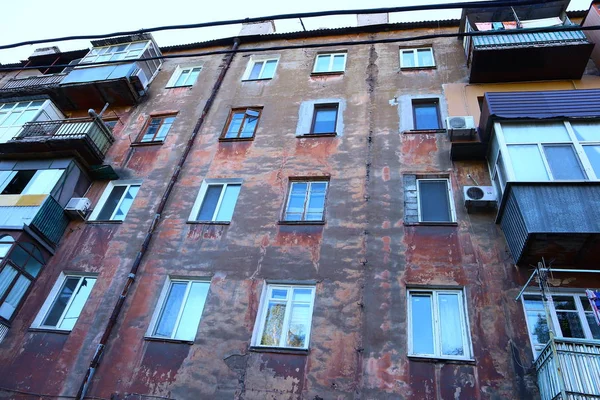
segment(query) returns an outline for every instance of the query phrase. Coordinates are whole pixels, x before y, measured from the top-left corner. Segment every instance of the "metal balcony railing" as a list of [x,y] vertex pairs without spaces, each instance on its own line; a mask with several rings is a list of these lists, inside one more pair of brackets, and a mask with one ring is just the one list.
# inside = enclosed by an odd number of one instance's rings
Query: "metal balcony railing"
[[19,77],[10,79],[0,88],[0,92],[13,92],[26,89],[32,89],[45,87],[50,86],[58,86],[67,74],[59,74],[47,75],[39,76]]
[[52,196],[48,196],[39,208],[35,216],[29,224],[29,227],[35,230],[51,243],[54,247],[58,244],[64,233],[70,221],[63,208]]
[[32,122],[25,124],[21,130],[12,140],[13,142],[26,141],[42,141],[79,140],[85,141],[99,158],[103,159],[114,140],[112,133],[108,127],[99,119],[91,118],[76,118],[72,119],[38,122]]
[[[589,341],[578,339],[555,339],[546,345],[535,362],[538,383],[540,394],[542,400],[600,400],[600,341]],[[554,355],[553,346],[556,350],[556,356]]]
[[550,45],[576,43],[589,43],[583,31],[572,31],[539,33],[526,33],[505,34],[500,33],[493,35],[477,36],[473,36],[473,46],[475,50],[484,49],[489,49],[506,47],[542,45]]

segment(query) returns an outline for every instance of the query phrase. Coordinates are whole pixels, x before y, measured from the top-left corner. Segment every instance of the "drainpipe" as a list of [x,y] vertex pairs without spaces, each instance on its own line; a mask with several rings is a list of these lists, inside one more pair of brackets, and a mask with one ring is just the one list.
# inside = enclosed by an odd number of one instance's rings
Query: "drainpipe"
[[91,384],[94,374],[98,367],[108,341],[131,288],[135,282],[136,274],[143,258],[159,223],[165,206],[172,192],[173,187],[178,180],[180,173],[203,124],[207,115],[210,110],[227,72],[240,42],[239,38],[235,38],[231,49],[232,53],[228,54],[225,60],[225,63],[212,89],[210,97],[208,99],[188,141],[181,157],[162,196],[154,217],[139,251],[134,261],[125,284],[117,302],[114,307],[109,320],[91,361],[87,371],[76,396],[76,400],[83,400],[87,393]]

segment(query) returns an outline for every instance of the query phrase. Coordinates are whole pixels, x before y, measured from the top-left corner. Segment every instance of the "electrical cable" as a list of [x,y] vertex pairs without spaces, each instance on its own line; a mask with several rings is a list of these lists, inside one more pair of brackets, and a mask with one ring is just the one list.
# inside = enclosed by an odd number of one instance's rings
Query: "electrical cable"
[[[263,47],[243,48],[238,49],[236,53],[254,53],[294,49],[345,46],[350,46],[374,44],[407,42],[440,38],[446,38],[472,36],[481,36],[498,35],[497,31],[478,31],[474,32],[452,33],[442,33],[396,38],[375,39],[358,41],[346,41],[326,43],[315,43],[291,45]],[[0,71],[14,71],[31,70],[48,68],[96,66],[100,65],[119,64],[123,64],[135,62],[182,58],[189,58],[216,55],[223,55],[232,53],[232,50],[218,50],[209,52],[164,55],[160,56],[126,60],[104,61],[100,63],[83,63],[75,65],[65,64],[55,64],[51,66],[36,66],[0,67]],[[547,33],[569,31],[581,31],[586,30],[593,31],[600,30],[600,25],[583,27],[579,26],[573,26],[553,28],[538,28],[503,31],[502,35],[534,33]]]
[[546,4],[548,0],[507,1],[505,0],[495,1],[455,2],[451,3],[380,8],[370,9],[336,10],[286,14],[282,14],[267,16],[197,23],[193,24],[169,25],[137,30],[113,32],[113,33],[90,35],[78,35],[44,39],[39,39],[8,44],[4,45],[0,45],[0,50],[9,49],[29,45],[61,41],[65,41],[87,39],[98,39],[170,30],[190,29],[219,26],[259,22],[267,20],[274,20],[307,18],[327,16],[359,14],[394,13],[399,12],[455,9],[500,7],[534,5],[541,5]]

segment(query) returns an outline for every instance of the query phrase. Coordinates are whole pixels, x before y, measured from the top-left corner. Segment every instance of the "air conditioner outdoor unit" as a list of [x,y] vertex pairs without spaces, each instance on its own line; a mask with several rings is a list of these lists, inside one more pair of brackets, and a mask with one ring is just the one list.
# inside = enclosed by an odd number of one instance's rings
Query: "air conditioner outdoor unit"
[[149,83],[149,79],[146,74],[142,68],[137,67],[130,76],[130,81],[136,90],[141,94],[145,91]]
[[453,117],[446,117],[446,125],[450,140],[472,140],[476,132],[476,129],[473,117],[471,116],[457,116]]
[[75,198],[71,198],[65,208],[65,212],[72,218],[74,219],[78,218],[85,219],[88,212],[91,204],[89,198],[79,198],[73,197]]
[[463,190],[465,202],[465,206],[469,212],[474,209],[488,208],[492,208],[496,206],[497,198],[495,190],[493,186],[464,186]]

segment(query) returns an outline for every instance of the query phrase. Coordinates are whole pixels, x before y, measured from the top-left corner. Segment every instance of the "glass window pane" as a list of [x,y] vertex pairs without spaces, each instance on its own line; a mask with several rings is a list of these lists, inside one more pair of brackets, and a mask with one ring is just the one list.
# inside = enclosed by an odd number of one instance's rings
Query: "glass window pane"
[[285,289],[272,289],[271,292],[271,298],[274,299],[283,299],[283,300],[287,299],[287,295],[288,291]]
[[411,310],[411,323],[412,345],[412,350],[413,354],[434,354],[433,330],[432,315],[432,306],[431,295],[427,294],[411,294],[410,298]]
[[145,132],[141,141],[146,142],[154,140],[154,138],[162,122],[163,121],[159,118],[152,118]]
[[337,108],[334,109],[330,108],[315,108],[315,117],[313,129],[312,133],[336,133],[336,128]]
[[198,77],[201,70],[201,68],[194,68],[191,72],[187,80],[186,84],[189,85],[194,85]]
[[585,336],[578,313],[576,312],[563,312],[565,311],[557,312],[557,317],[562,335],[562,337],[579,338],[585,338]]
[[324,211],[325,199],[325,191],[326,183],[314,183],[314,181],[311,185],[310,196],[308,200],[307,208],[306,213],[306,220],[322,220]]
[[520,181],[548,181],[549,177],[547,172],[537,145],[510,145],[508,148],[516,179]]
[[310,303],[312,299],[312,289],[306,288],[295,288],[293,292],[293,299],[291,299],[295,302],[306,302]]
[[417,49],[418,66],[423,67],[432,66],[434,65],[432,51],[431,49]]
[[19,245],[16,245],[12,251],[9,256],[9,260],[14,264],[19,267],[24,268],[26,263],[30,256],[30,254]]
[[49,169],[47,170],[38,170],[24,189],[22,194],[49,194],[54,188],[62,176],[64,171],[63,169]]
[[268,305],[264,327],[260,341],[260,345],[269,346],[279,346],[283,328],[286,305],[271,301]]
[[445,180],[418,180],[418,190],[420,209],[420,221],[427,222],[451,222],[452,218],[450,208],[448,192],[448,182]]
[[600,122],[588,122],[590,123],[582,122],[571,122],[571,125],[575,133],[578,140],[583,141],[600,141]]
[[196,335],[208,292],[209,288],[209,282],[191,282],[190,290],[181,316],[179,325],[176,332],[175,338],[183,340],[194,340]]
[[527,311],[526,316],[531,335],[533,339],[535,345],[544,345],[548,342],[550,338],[549,333],[549,329],[547,323],[546,316],[544,311],[536,310],[531,311]]
[[168,133],[175,119],[175,117],[168,117],[163,120],[163,122],[155,136],[154,140],[164,140]]
[[586,313],[586,319],[589,327],[592,334],[593,339],[600,339],[600,327],[596,321],[595,317],[594,317],[593,313]]
[[28,273],[34,277],[37,277],[40,271],[43,266],[43,264],[35,258],[34,257],[30,257],[27,262],[24,269]]
[[264,62],[255,62],[253,66],[250,74],[248,79],[258,79],[260,76],[260,72],[262,68]]
[[557,180],[562,180],[577,179],[582,180],[586,178],[575,153],[571,145],[566,145],[564,146],[544,146],[544,151],[554,179]]
[[74,295],[70,305],[64,316],[62,321],[58,327],[59,329],[72,330],[85,304],[96,281],[96,278],[85,277],[81,278],[81,284]]
[[552,298],[554,305],[555,309],[560,310],[577,310],[575,302],[575,299],[571,296],[552,296]]
[[330,59],[331,55],[318,55],[316,61],[315,72],[328,72],[329,70]]
[[308,188],[308,184],[306,182],[298,183],[300,182],[292,184],[288,206],[286,212],[286,220],[301,220],[304,212],[305,201],[307,193]]
[[227,185],[216,219],[218,221],[231,221],[234,210],[239,194],[242,185],[236,184],[238,185]]
[[440,333],[442,345],[442,355],[463,356],[465,353],[463,346],[463,338],[459,297],[457,294],[449,294],[443,293],[438,295],[438,300],[440,324]]
[[600,179],[600,146],[582,146],[594,171],[596,175],[596,178]]
[[56,327],[57,324],[77,286],[79,282],[80,278],[78,277],[68,277],[65,281],[59,293],[44,320],[41,325]]
[[502,123],[501,125],[506,143],[527,143],[550,142],[569,142],[571,141],[565,126],[563,123],[557,123],[553,122],[549,123],[537,122],[535,123]]
[[436,103],[431,103],[429,104],[413,104],[415,120],[415,129],[418,130],[435,129],[439,129],[438,107]]
[[0,273],[0,297],[3,297],[5,293],[8,288],[12,283],[17,274],[17,270],[9,265],[6,265],[4,269]]
[[277,60],[269,60],[268,62],[267,60],[263,71],[261,75],[261,78],[265,79],[269,78],[273,78],[275,72],[275,68],[277,64]]
[[345,61],[346,55],[344,54],[337,54],[339,55],[334,55],[334,57],[332,71],[344,71],[345,67]]
[[310,304],[294,304],[292,306],[286,342],[286,345],[292,347],[306,347],[306,342],[310,321]]
[[240,137],[245,138],[253,136],[255,131],[258,120],[259,113],[251,110],[248,110],[245,114],[245,118],[243,126],[241,132]]
[[175,86],[182,86],[186,84],[186,81],[190,73],[190,70],[183,70],[174,85]]
[[401,55],[402,59],[402,67],[404,68],[411,67],[415,67],[414,56],[414,54],[413,50],[408,50],[406,51],[402,51]]
[[155,329],[154,336],[170,338],[173,333],[177,319],[187,287],[188,282],[172,282],[171,286],[159,318]]
[[222,183],[218,185],[210,185],[208,186],[199,212],[196,220],[203,221],[212,221],[214,216],[218,201],[220,197],[223,187]]
[[111,192],[97,217],[98,220],[110,220],[113,213],[126,190],[127,186],[123,185],[119,185],[113,187]]
[[122,201],[117,210],[113,218],[115,220],[124,220],[139,190],[140,185],[131,185],[125,194]]
[[10,291],[4,302],[0,307],[0,316],[1,316],[7,319],[10,319],[26,292],[28,288],[31,283],[31,281],[22,275],[17,278],[16,283]]
[[232,115],[225,137],[228,138],[234,138],[238,137],[238,133],[239,133],[242,122],[244,118],[245,113],[243,112],[237,112]]

